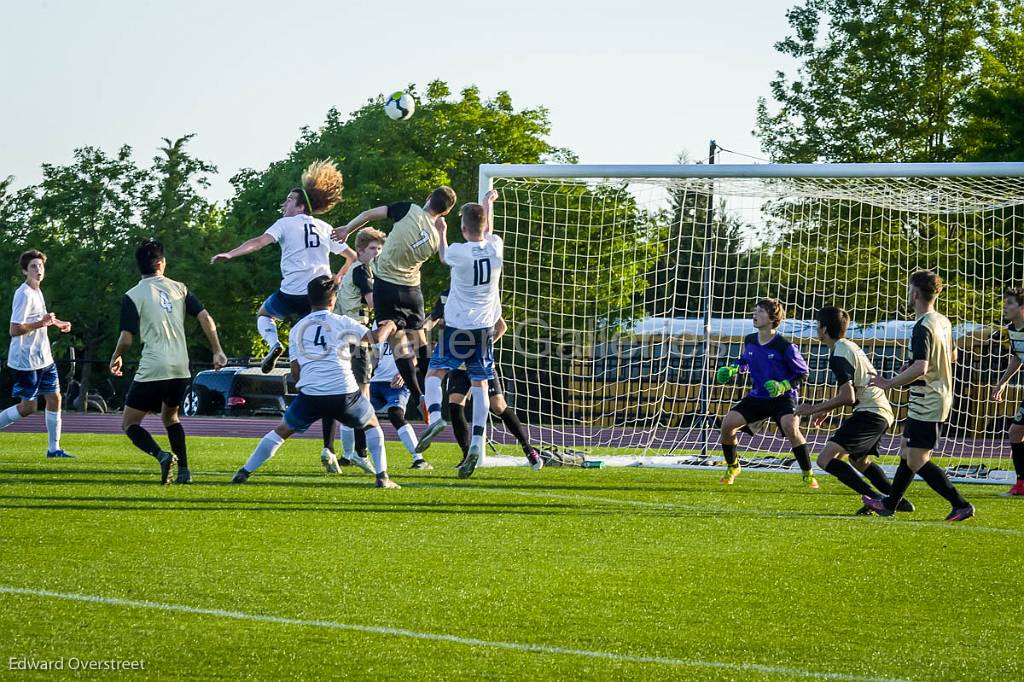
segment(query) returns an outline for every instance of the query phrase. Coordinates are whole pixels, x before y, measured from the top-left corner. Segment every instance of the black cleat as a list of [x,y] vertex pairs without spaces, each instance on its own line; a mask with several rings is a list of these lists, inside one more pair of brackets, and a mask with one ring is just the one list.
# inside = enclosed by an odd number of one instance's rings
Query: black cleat
[[277,360],[283,353],[284,349],[280,343],[275,343],[273,347],[271,347],[268,353],[261,362],[261,371],[265,374],[270,373],[275,368]]
[[431,470],[434,468],[429,462],[424,459],[420,458],[413,461],[409,469],[426,470]]
[[912,502],[905,498],[902,498],[900,502],[896,507],[896,511],[901,512],[912,512],[916,511],[916,509]]
[[251,472],[248,471],[243,467],[236,472],[231,481],[232,484],[241,484],[246,483],[251,475]]
[[854,515],[863,516],[869,516],[874,515],[875,512],[869,507],[864,504]]
[[192,479],[190,471],[188,467],[182,467],[178,466],[177,475],[175,480],[175,484],[192,484]]
[[160,465],[161,475],[161,485],[169,485],[171,482],[171,471],[177,461],[176,457],[172,452],[161,451],[156,459],[157,459]]

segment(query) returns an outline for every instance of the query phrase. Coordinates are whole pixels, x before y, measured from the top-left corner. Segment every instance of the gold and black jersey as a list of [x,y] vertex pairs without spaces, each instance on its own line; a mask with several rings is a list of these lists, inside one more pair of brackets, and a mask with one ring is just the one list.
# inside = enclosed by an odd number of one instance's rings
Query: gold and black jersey
[[403,286],[420,286],[420,267],[438,250],[440,238],[431,218],[423,208],[414,204],[404,202],[388,205],[388,215],[395,223],[385,242],[382,250],[377,259],[376,276],[387,282]]
[[880,415],[890,425],[894,422],[895,418],[892,408],[882,388],[870,386],[869,382],[876,376],[877,372],[862,349],[855,343],[845,338],[837,341],[832,350],[829,360],[829,366],[834,375],[837,387],[849,383],[853,383],[856,401],[853,412],[870,412]]
[[335,309],[336,314],[347,316],[368,327],[370,321],[370,310],[365,299],[366,295],[372,294],[373,288],[373,277],[372,262],[365,264],[357,261],[346,273],[338,287]]
[[1007,327],[1007,345],[1011,353],[1024,363],[1024,329],[1017,330],[1011,322]]
[[952,327],[950,321],[938,312],[931,311],[920,316],[913,329],[911,345],[912,361],[926,360],[928,368],[924,375],[909,385],[909,401],[908,416],[919,421],[942,422],[948,420],[953,400],[952,386],[953,382],[952,362],[953,352]]
[[133,380],[142,382],[191,377],[184,330],[184,317],[186,313],[196,317],[205,307],[190,293],[184,284],[162,276],[144,277],[144,278],[124,295],[122,302],[120,328],[140,338],[143,345],[140,362]]

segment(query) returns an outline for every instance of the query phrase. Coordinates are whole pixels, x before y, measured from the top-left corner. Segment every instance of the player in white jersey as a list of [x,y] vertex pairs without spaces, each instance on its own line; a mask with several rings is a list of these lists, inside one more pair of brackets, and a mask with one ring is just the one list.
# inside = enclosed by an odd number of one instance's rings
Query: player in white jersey
[[47,334],[48,326],[56,326],[62,334],[70,331],[71,323],[58,319],[54,313],[47,311],[40,285],[45,275],[46,254],[36,250],[30,250],[21,254],[19,262],[26,281],[16,290],[13,300],[9,334],[11,338],[7,363],[14,376],[13,396],[21,402],[0,412],[0,430],[37,411],[38,395],[45,398],[45,420],[48,436],[47,458],[73,458],[60,447],[61,425],[61,398],[58,376],[53,359]]
[[270,373],[283,351],[277,332],[277,321],[288,319],[300,319],[311,312],[306,288],[310,281],[322,275],[331,275],[329,254],[343,254],[347,260],[344,269],[358,258],[355,251],[343,243],[331,240],[332,226],[313,216],[327,212],[340,201],[343,183],[342,175],[330,161],[318,161],[310,165],[303,174],[300,186],[291,190],[281,206],[282,216],[261,235],[250,239],[230,251],[217,254],[211,258],[211,263],[225,261],[256,252],[273,243],[279,243],[281,250],[280,264],[282,277],[280,288],[265,300],[258,312],[257,327],[260,335],[269,346],[269,351],[261,363],[262,372]]
[[280,424],[264,436],[250,457],[234,476],[232,483],[245,483],[254,471],[274,455],[285,439],[297,432],[304,432],[312,424],[325,418],[331,418],[355,429],[366,429],[367,445],[373,460],[377,488],[400,488],[389,479],[383,435],[372,406],[362,393],[354,377],[351,366],[351,348],[353,344],[378,343],[377,334],[350,318],[331,312],[335,304],[337,284],[329,275],[322,275],[309,282],[307,289],[313,311],[292,328],[289,338],[291,369],[299,394],[290,404]]
[[419,451],[424,451],[430,443],[447,425],[441,416],[442,380],[446,374],[464,364],[471,380],[473,401],[472,435],[466,459],[459,471],[459,478],[470,477],[483,454],[485,429],[489,403],[487,395],[488,380],[494,379],[493,346],[493,330],[501,316],[499,281],[503,264],[503,240],[493,233],[492,211],[497,192],[491,190],[486,195],[482,204],[467,203],[461,209],[461,229],[466,242],[448,246],[445,231],[441,230],[440,259],[451,268],[451,285],[444,312],[445,326],[430,360],[425,389],[429,416],[429,426],[420,439]]

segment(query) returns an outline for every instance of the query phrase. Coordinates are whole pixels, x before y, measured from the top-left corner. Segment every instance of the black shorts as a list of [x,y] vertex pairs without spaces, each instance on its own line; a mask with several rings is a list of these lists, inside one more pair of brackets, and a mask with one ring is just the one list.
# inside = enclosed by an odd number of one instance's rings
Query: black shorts
[[375,320],[379,323],[390,320],[395,322],[399,329],[410,330],[416,330],[421,328],[425,320],[424,300],[420,286],[406,286],[394,284],[377,277],[373,283],[373,299]]
[[[468,372],[464,369],[458,369],[451,371],[448,375],[448,393],[452,394],[469,395],[472,384]],[[488,397],[490,398],[504,394],[500,376],[496,366],[493,379],[488,379]]]
[[934,449],[941,435],[943,422],[923,421],[907,417],[904,422],[903,437],[909,447],[929,450]]
[[369,383],[374,365],[373,350],[369,347],[360,344],[352,346],[351,353],[351,368],[355,381],[361,386]]
[[133,381],[125,398],[125,406],[149,413],[160,413],[163,406],[174,407],[180,406],[185,391],[191,382],[190,378],[176,378],[167,380],[145,381]]
[[765,399],[748,396],[742,399],[739,403],[732,407],[731,411],[738,412],[745,420],[749,424],[771,418],[781,431],[782,427],[781,420],[786,415],[794,414],[796,409],[796,400],[792,397],[785,394],[776,398],[769,398]]
[[1020,425],[1024,425],[1024,402],[1022,402],[1019,407],[1015,415],[1011,421],[1012,424],[1020,426]]
[[862,411],[857,411],[844,421],[828,440],[843,448],[853,459],[858,460],[868,455],[878,454],[878,444],[888,428],[889,424],[883,417],[874,412]]

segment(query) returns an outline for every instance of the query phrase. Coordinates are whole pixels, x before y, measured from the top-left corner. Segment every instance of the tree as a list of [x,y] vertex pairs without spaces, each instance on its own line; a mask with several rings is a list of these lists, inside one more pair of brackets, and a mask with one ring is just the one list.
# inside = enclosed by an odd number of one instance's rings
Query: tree
[[[798,75],[792,80],[780,71],[770,87],[778,110],[773,114],[764,98],[758,104],[756,132],[765,151],[777,162],[903,162],[948,161],[959,158],[953,142],[965,118],[969,94],[976,77],[985,30],[998,17],[1000,0],[807,0],[786,13],[793,33],[775,45],[776,49],[799,60]],[[1019,0],[1001,0],[1014,5]]]

